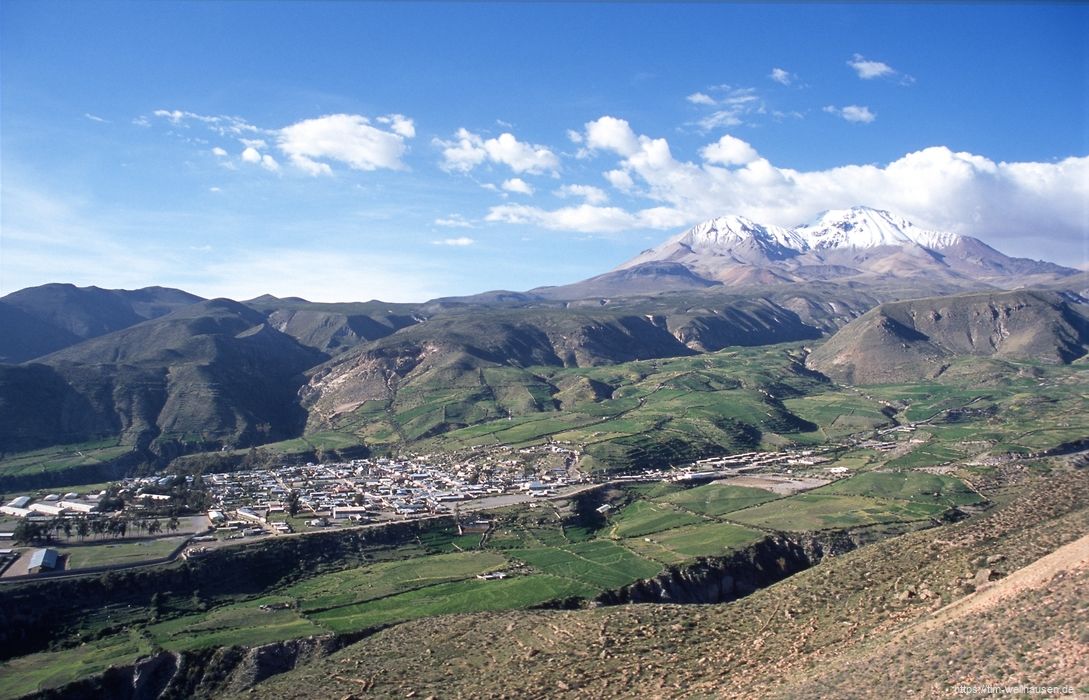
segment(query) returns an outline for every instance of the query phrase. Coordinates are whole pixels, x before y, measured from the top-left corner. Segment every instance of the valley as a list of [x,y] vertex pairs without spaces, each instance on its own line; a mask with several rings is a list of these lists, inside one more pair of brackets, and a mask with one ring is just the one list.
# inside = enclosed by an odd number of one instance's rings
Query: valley
[[[0,534],[15,542],[0,587],[0,697],[205,697],[373,692],[382,696],[435,693],[474,698],[518,691],[529,696],[617,695],[739,696],[751,667],[763,694],[786,697],[827,677],[843,688],[860,658],[901,658],[904,641],[943,630],[940,612],[1085,534],[1089,422],[1089,284],[1071,269],[1004,256],[978,241],[919,229],[885,212],[860,208],[827,214],[808,228],[774,229],[731,217],[702,224],[606,274],[565,287],[442,298],[418,304],[318,304],[295,298],[201,299],[161,287],[129,292],[46,285],[0,301],[35,319],[10,354],[35,352],[34,333],[52,343],[44,354],[0,366]],[[903,684],[956,683],[907,659],[901,665]],[[1044,668],[998,646],[1010,668]],[[1040,604],[1070,607],[1062,592]],[[57,551],[57,571],[37,561]]]

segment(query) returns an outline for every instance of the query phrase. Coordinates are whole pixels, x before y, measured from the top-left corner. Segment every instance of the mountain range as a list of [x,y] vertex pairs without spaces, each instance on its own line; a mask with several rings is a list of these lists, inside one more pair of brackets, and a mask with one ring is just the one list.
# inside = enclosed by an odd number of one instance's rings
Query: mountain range
[[[974,238],[922,229],[886,211],[858,208],[826,212],[813,223],[787,230],[730,215],[699,224],[606,273],[574,284],[518,292],[498,291],[404,305],[378,301],[324,304],[265,296],[246,301],[206,300],[180,290],[155,287],[132,291],[54,284],[21,290],[0,299],[0,355],[7,364],[0,364],[0,451],[9,452],[112,437],[159,464],[185,452],[254,445],[340,427],[363,409],[410,413],[432,402],[443,403],[442,417],[407,440],[506,415],[558,409],[574,385],[556,384],[532,367],[588,367],[714,352],[727,348],[792,342],[815,345],[808,368],[838,381],[861,383],[933,377],[948,358],[962,354],[1068,362],[1085,355],[1089,344],[1085,308],[1086,275],[1055,264],[1009,257]],[[576,390],[595,401],[612,396],[610,387],[597,384]],[[1031,286],[1039,291],[1002,291]]]
[[1006,288],[1042,283],[1077,274],[1076,270],[1049,263],[1007,256],[973,237],[924,229],[890,212],[864,207],[826,211],[811,223],[791,228],[760,224],[740,216],[727,216],[703,222],[620,265],[614,273],[627,275],[644,268],[663,270],[663,263],[679,264],[687,272],[673,271],[678,277],[687,274],[693,287],[719,283],[730,286],[822,280],[869,282],[890,279],[925,280],[928,285],[941,282],[957,286],[991,285]]

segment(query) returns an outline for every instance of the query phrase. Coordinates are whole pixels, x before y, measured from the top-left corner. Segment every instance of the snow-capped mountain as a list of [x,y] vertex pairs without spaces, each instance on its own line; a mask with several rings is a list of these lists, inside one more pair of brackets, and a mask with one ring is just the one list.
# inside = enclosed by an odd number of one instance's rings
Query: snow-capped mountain
[[826,211],[810,223],[790,228],[761,224],[740,216],[724,216],[700,223],[617,267],[626,270],[650,263],[677,262],[699,278],[729,285],[820,280],[873,281],[887,279],[925,279],[954,287],[990,286],[1011,287],[1054,280],[1077,272],[1051,263],[1008,257],[978,239],[953,233],[925,229],[891,212],[865,207]]
[[830,210],[823,213],[812,223],[796,227],[791,230],[813,250],[823,250],[834,248],[871,248],[885,246],[904,246],[919,245],[925,248],[936,249],[949,247],[963,241],[962,237],[954,233],[926,230],[901,217],[885,211],[863,207],[855,207],[847,210]]

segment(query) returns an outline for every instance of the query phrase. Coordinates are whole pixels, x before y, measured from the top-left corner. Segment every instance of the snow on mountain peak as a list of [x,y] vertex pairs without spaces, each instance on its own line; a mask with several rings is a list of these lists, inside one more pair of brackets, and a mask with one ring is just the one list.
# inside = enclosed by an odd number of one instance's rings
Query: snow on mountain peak
[[813,249],[819,250],[833,248],[869,248],[883,246],[895,246],[900,247],[916,245],[931,249],[948,247],[960,241],[960,237],[954,233],[932,231],[920,228],[904,218],[885,211],[866,207],[854,207],[846,210],[831,210],[824,212],[812,223],[797,227],[793,231],[806,240]]
[[791,230],[783,227],[763,225],[742,216],[724,216],[700,223],[683,233],[677,240],[693,249],[712,250],[726,250],[741,242],[751,240],[762,248],[785,248],[800,251],[808,249],[806,242]]

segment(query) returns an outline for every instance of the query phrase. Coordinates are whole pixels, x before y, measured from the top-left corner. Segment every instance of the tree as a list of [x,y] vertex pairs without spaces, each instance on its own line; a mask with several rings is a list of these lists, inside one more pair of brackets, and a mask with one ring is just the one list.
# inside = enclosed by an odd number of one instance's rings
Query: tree
[[86,517],[81,517],[77,520],[76,531],[81,543],[90,532],[90,525],[88,522]]
[[175,533],[179,528],[180,524],[176,514],[171,516],[167,526],[171,533]]
[[300,495],[297,490],[293,490],[288,494],[287,501],[287,507],[289,515],[293,517],[297,515],[301,508]]
[[161,533],[162,529],[162,525],[159,519],[155,518],[150,520],[150,522],[147,526],[147,533],[150,535],[155,535]]

